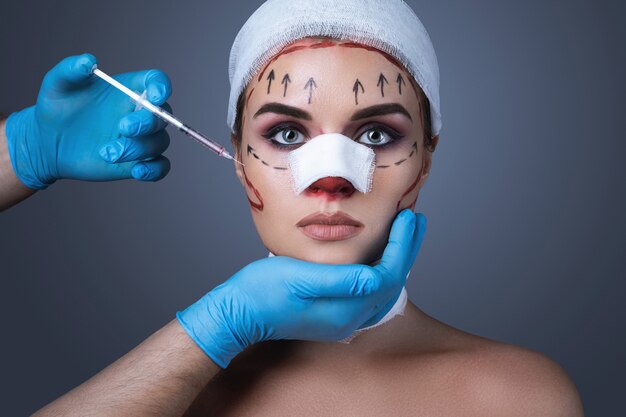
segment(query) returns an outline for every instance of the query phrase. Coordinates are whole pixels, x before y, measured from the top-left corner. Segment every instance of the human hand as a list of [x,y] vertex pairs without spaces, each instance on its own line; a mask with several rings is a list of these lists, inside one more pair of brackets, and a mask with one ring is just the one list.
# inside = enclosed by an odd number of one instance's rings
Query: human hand
[[251,263],[182,312],[177,313],[178,320],[189,335],[217,365],[225,369],[236,355],[252,344],[266,340],[289,339],[320,341],[335,341],[343,339],[381,311],[401,290],[405,283],[406,277],[417,255],[426,230],[426,217],[405,209],[396,218],[392,226],[388,242],[380,263],[375,266],[359,265],[336,265],[316,264],[279,256],[264,259]]
[[[30,189],[44,189],[60,178],[94,181],[106,181],[133,178],[144,181],[155,181],[164,177],[170,169],[169,160],[161,155],[169,145],[169,136],[164,129],[166,124],[145,109],[134,111],[136,105],[131,99],[105,82],[92,75],[92,68],[98,62],[92,54],[67,57],[49,71],[45,76],[35,105],[10,115],[6,123],[6,134],[12,164],[17,177]],[[141,92],[146,91],[148,101],[172,111],[166,102],[171,93],[171,83],[166,74],[156,69],[122,74],[114,77],[129,88]]]

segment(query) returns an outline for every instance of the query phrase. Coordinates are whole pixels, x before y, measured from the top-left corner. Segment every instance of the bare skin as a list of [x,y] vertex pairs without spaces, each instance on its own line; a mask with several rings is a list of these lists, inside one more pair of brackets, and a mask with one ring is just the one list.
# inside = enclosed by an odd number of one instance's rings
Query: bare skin
[[35,191],[28,188],[23,184],[15,174],[10,158],[8,150],[5,128],[5,120],[1,120],[0,123],[0,212],[14,205],[35,193]]
[[205,388],[184,416],[379,416],[384,415],[413,416],[529,416],[574,417],[583,415],[582,406],[576,388],[562,368],[542,354],[525,349],[492,341],[457,330],[428,316],[409,302],[404,316],[397,316],[386,324],[360,334],[349,344],[294,341],[276,341],[259,344],[236,357],[227,369],[221,372]]
[[[273,60],[260,77],[255,77],[246,91],[247,98],[240,150],[246,167],[236,169],[251,204],[251,212],[262,240],[272,252],[318,262],[343,263],[376,259],[381,240],[387,235],[389,222],[398,208],[411,207],[426,179],[431,165],[431,154],[423,147],[418,101],[416,95],[398,94],[389,89],[385,96],[370,93],[362,95],[358,105],[347,81],[397,70],[389,60],[376,52],[356,48],[328,47],[310,48],[311,44],[325,41],[307,39],[290,45],[291,51]],[[252,346],[237,357],[205,387],[185,416],[378,416],[382,415],[441,416],[583,416],[582,405],[575,386],[561,367],[540,353],[476,336],[451,327],[427,315],[409,301],[404,316],[397,316],[386,324],[360,334],[349,344],[300,341],[271,341]],[[281,154],[266,144],[260,134],[268,125],[296,119],[276,114],[270,124],[253,116],[268,101],[292,105],[311,113],[311,120],[300,120],[302,133],[309,138],[322,133],[339,132],[358,139],[362,133],[348,122],[355,108],[393,101],[400,103],[411,112],[413,126],[401,115],[373,118],[380,122],[392,124],[417,140],[417,155],[394,169],[375,174],[374,192],[366,195],[353,194],[349,197],[327,201],[315,197],[290,195],[280,176],[285,173],[271,171],[273,166],[282,166]],[[345,210],[363,222],[366,229],[357,239],[337,242],[308,241],[293,226],[294,220],[313,210]],[[314,75],[318,86],[312,101],[306,90],[297,95],[286,94],[279,82],[288,73],[294,85]],[[405,197],[403,193],[419,171],[423,174],[417,186]],[[267,76],[272,69],[276,76],[274,89],[270,91]],[[258,157],[246,153],[247,145],[252,145]],[[367,92],[376,91],[370,82],[365,88]]]
[[177,320],[173,320],[134,349],[87,381],[46,406],[33,415],[38,417],[51,416],[149,416],[181,416],[205,385],[222,369],[212,361],[187,335]]

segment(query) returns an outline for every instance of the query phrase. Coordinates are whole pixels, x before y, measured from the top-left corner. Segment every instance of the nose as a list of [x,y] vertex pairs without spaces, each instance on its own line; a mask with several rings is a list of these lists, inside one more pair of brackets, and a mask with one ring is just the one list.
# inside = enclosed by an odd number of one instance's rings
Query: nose
[[310,195],[321,195],[326,194],[338,198],[346,198],[352,195],[355,191],[354,186],[347,180],[341,177],[324,177],[314,182],[306,189],[306,193]]

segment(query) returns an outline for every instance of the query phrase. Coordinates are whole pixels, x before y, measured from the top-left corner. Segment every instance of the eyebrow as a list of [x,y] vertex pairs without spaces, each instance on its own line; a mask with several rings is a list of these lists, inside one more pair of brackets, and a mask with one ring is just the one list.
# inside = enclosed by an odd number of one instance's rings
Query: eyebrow
[[254,115],[253,118],[255,118],[260,115],[264,113],[273,113],[282,114],[305,120],[312,120],[311,115],[307,112],[296,107],[290,106],[274,102],[264,104]]
[[398,103],[386,103],[384,104],[374,105],[360,110],[354,113],[352,117],[351,116],[351,121],[354,121],[371,117],[384,115],[396,113],[400,113],[404,115],[409,118],[409,120],[413,121],[411,116],[404,106]]
[[[384,104],[374,105],[357,111],[352,116],[350,120],[355,121],[371,117],[397,113],[401,113],[413,121],[411,116],[404,106],[398,103],[386,103]],[[312,120],[312,116],[307,112],[299,108],[275,102],[265,103],[254,115],[253,118],[265,113],[273,113],[282,114],[305,120]]]

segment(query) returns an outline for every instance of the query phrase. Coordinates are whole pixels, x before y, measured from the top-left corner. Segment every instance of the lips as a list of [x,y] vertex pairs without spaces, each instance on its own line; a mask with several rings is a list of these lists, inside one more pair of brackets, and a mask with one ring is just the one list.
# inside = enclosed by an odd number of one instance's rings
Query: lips
[[348,239],[355,236],[362,231],[364,225],[360,222],[347,214],[342,212],[327,213],[321,212],[317,212],[300,220],[296,225],[305,235],[315,240],[330,241],[338,241]]

